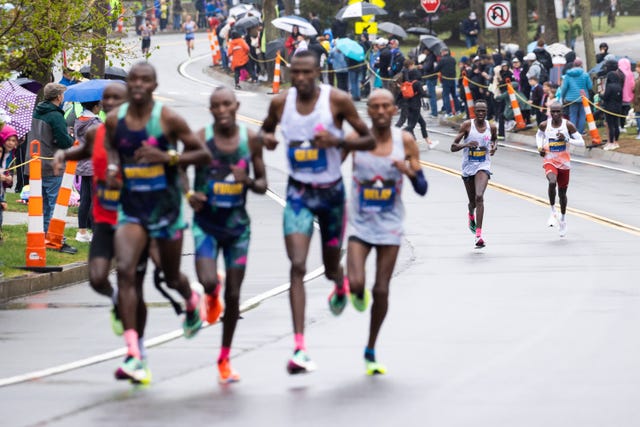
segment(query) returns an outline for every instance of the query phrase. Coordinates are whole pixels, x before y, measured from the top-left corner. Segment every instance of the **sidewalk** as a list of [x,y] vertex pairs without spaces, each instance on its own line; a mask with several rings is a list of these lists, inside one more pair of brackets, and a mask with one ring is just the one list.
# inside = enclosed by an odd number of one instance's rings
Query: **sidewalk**
[[[3,225],[16,225],[27,224],[28,220],[28,214],[25,212],[18,212],[5,211],[3,214]],[[71,227],[78,228],[78,218],[76,217],[68,216],[66,226]]]

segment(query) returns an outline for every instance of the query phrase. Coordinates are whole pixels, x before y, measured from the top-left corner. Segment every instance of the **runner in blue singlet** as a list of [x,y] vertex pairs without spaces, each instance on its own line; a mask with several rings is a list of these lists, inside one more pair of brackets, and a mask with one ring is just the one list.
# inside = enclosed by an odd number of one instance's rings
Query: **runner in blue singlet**
[[191,15],[187,15],[186,20],[182,26],[182,30],[185,34],[185,38],[187,46],[188,55],[191,56],[191,52],[194,48],[195,32],[198,28],[196,23],[192,19]]

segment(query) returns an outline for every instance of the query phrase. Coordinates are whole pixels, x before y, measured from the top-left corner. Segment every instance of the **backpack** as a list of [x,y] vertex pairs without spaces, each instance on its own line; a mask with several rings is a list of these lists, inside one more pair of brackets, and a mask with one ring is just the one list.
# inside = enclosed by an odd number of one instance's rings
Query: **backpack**
[[405,57],[399,50],[393,53],[392,52],[391,67],[391,75],[395,74],[401,71],[404,65]]
[[539,84],[542,84],[548,81],[549,79],[549,73],[547,69],[543,66],[540,67],[539,82]]
[[401,93],[403,97],[403,98],[408,99],[413,98],[416,94],[413,86],[416,81],[417,80],[410,81],[406,80],[401,84],[400,89]]

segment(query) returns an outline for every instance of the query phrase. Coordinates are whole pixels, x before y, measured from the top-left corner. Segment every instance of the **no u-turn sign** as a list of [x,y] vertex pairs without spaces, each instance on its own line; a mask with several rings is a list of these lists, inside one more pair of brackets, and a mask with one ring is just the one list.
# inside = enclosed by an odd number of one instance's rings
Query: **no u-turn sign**
[[512,27],[511,20],[511,9],[509,0],[502,2],[489,2],[485,3],[485,28],[490,29],[497,29],[510,28]]

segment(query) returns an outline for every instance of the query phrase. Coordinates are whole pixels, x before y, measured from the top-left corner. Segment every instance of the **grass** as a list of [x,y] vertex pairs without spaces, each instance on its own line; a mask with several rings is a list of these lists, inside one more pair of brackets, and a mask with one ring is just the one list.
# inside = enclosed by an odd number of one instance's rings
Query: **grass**
[[[7,203],[7,211],[12,212],[21,212],[28,213],[28,205],[19,202],[20,198],[19,193],[9,192],[5,192],[5,199]],[[68,216],[77,216],[78,212],[78,207],[72,207],[74,206],[68,208]]]
[[[2,227],[4,239],[0,244],[0,272],[4,273],[4,278],[9,278],[24,275],[26,272],[12,267],[25,265],[25,257],[27,225],[7,225]],[[58,252],[51,250],[46,250],[47,266],[60,266],[86,260],[88,259],[89,243],[81,243],[74,240],[76,228],[66,227],[65,232],[68,241],[74,243],[71,245],[78,249],[77,253],[73,255]]]
[[[609,27],[607,24],[607,19],[605,15],[601,18],[595,17],[591,18],[593,32],[595,37],[610,35],[616,35],[633,33],[637,33],[640,26],[640,16],[620,16],[615,19],[615,27]],[[600,25],[597,24],[600,19]],[[559,27],[561,22],[559,21]]]

